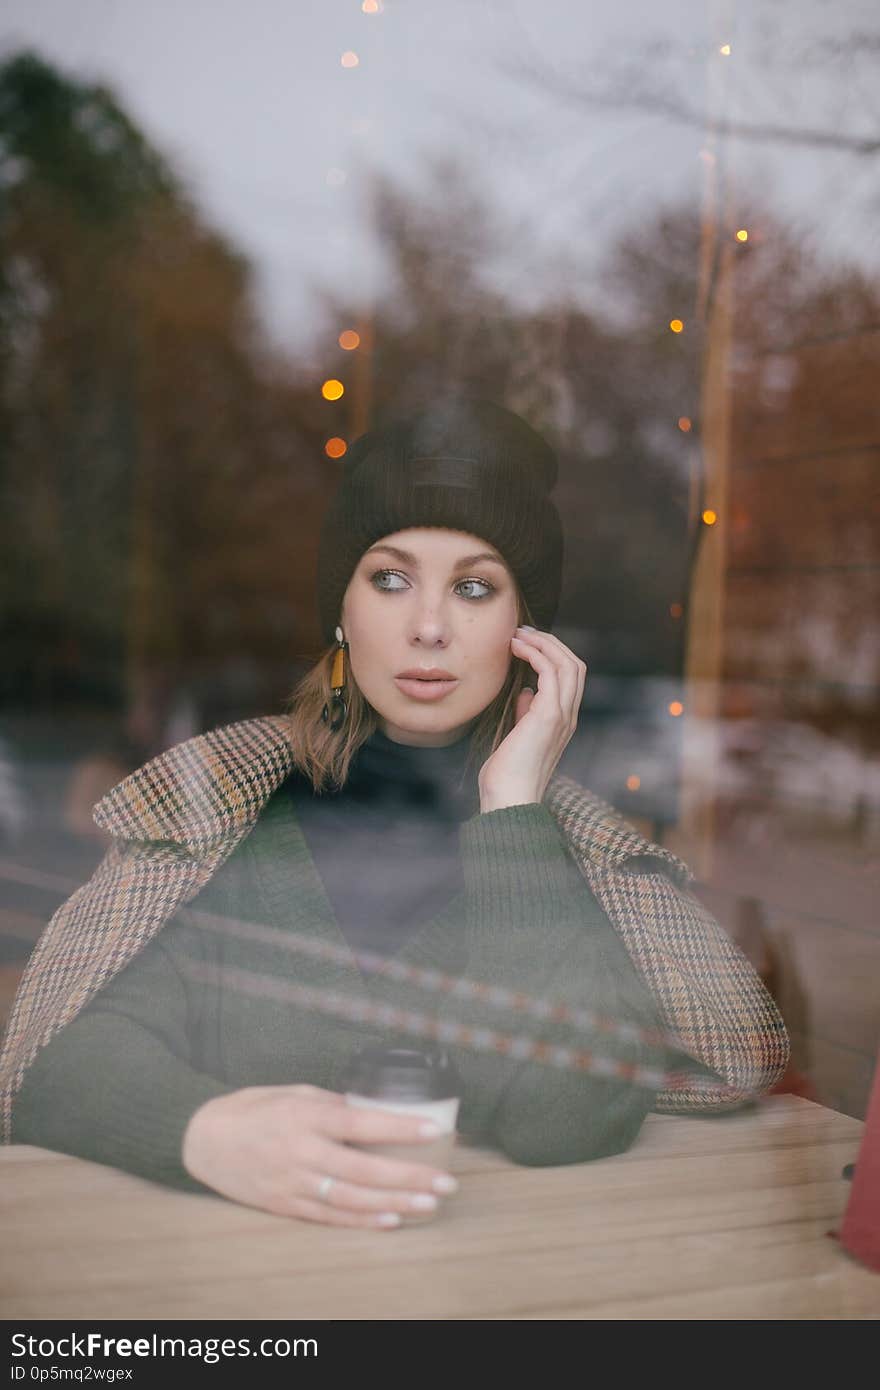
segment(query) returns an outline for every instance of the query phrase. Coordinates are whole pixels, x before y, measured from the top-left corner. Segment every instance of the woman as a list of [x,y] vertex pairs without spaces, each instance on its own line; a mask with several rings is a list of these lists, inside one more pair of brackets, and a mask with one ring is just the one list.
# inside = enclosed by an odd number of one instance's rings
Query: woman
[[[347,1108],[341,1093],[350,1056],[371,1041],[414,1046],[390,1008],[419,1011],[459,1044],[450,1048],[462,1079],[461,1132],[526,1164],[579,1162],[627,1149],[650,1108],[699,1111],[726,1108],[770,1087],[788,1059],[784,1025],[755,973],[686,888],[690,873],[675,856],[637,835],[610,807],[555,771],[577,724],[586,665],[549,631],[559,596],[562,549],[559,517],[548,495],[556,478],[556,456],[524,421],[490,402],[458,398],[366,435],[355,443],[321,531],[317,589],[328,651],[295,690],[288,716],[246,721],[181,744],[124,781],[98,804],[94,817],[116,840],[91,882],[58,911],[31,960],[13,1012],[2,1065],[7,1137],[110,1163],[189,1190],[211,1190],[266,1210],[333,1224],[390,1227],[455,1184],[450,1174],[349,1146],[428,1140],[415,1120]],[[625,1029],[579,1039],[565,1021],[524,1013],[524,998],[610,1015]],[[537,1060],[526,1044],[485,1047],[488,1030],[569,1049]],[[461,978],[511,992],[489,1000],[435,987]],[[650,1036],[661,1024],[673,1028],[682,1051],[660,1050]],[[591,1045],[601,1056],[585,1070],[564,1060]],[[677,1065],[689,1080],[666,1086],[659,1072]]]

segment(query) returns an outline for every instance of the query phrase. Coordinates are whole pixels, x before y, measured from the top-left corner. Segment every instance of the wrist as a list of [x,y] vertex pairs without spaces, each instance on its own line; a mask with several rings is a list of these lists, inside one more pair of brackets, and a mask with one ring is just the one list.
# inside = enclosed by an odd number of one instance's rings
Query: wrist
[[540,803],[541,798],[536,788],[525,788],[518,790],[511,788],[505,789],[484,789],[480,788],[480,810],[482,814],[516,805],[527,805]]

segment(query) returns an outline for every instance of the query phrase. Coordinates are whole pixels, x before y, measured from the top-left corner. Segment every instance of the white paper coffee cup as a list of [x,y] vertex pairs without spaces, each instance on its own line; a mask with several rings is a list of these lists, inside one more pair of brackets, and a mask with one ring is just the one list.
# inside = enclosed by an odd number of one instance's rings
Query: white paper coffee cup
[[[357,1108],[378,1110],[416,1117],[438,1124],[441,1132],[435,1139],[403,1144],[381,1144],[367,1143],[355,1146],[368,1153],[448,1170],[456,1140],[456,1126],[460,1102],[460,1080],[446,1053],[372,1047],[365,1049],[354,1060],[349,1070],[349,1088],[345,1093],[346,1102]],[[404,1224],[413,1224],[432,1219],[436,1212],[408,1213],[401,1218]]]

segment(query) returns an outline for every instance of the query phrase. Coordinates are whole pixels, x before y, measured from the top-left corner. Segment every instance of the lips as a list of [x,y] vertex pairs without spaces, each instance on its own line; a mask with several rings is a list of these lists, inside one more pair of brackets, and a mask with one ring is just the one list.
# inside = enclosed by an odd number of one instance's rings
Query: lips
[[398,678],[403,679],[415,679],[431,681],[442,680],[452,680],[457,679],[449,672],[440,668],[412,668],[398,674]]
[[423,701],[441,699],[457,687],[458,680],[445,671],[436,676],[433,671],[429,672],[420,671],[416,673],[403,673],[395,677],[395,682],[400,690],[411,698]]

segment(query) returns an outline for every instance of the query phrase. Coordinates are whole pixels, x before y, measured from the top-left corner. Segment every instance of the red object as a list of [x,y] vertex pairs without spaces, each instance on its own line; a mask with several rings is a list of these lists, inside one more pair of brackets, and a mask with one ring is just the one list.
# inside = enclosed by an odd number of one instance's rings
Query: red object
[[868,1110],[865,1129],[857,1157],[851,1191],[839,1237],[842,1244],[849,1253],[873,1270],[880,1273],[880,1060],[878,1060]]

